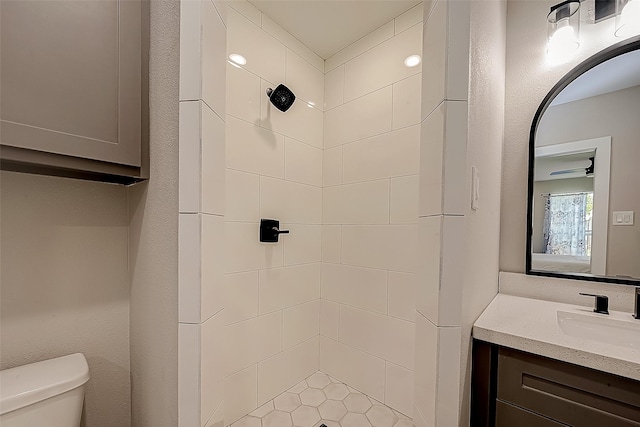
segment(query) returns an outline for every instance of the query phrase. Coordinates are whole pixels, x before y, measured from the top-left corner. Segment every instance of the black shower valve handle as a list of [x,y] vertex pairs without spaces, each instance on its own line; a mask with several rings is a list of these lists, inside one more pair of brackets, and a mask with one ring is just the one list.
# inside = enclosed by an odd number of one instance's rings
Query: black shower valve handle
[[288,234],[291,232],[288,230],[279,230],[279,228],[277,227],[272,227],[273,231],[278,234]]

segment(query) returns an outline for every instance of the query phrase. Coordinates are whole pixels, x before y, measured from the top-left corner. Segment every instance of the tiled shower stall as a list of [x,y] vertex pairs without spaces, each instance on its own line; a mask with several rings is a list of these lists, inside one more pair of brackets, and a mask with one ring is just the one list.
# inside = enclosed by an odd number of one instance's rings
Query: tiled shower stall
[[[459,284],[445,252],[444,237],[458,246],[465,215],[455,194],[464,193],[469,31],[469,3],[440,0],[417,5],[324,61],[249,3],[183,0],[181,7],[179,282],[179,426],[227,426],[275,398],[319,370],[396,411],[396,421],[412,416],[417,426],[433,425],[438,420],[457,425],[461,346],[460,309],[438,315],[440,305],[455,306]],[[284,114],[273,107],[264,93],[283,82],[298,96],[292,108]],[[261,244],[257,237],[260,218],[280,219],[282,229],[291,230],[276,244]],[[412,68],[404,67],[405,57],[420,53],[425,64]],[[226,60],[234,52],[248,58],[241,67]],[[439,379],[445,374],[455,379],[445,384]]]

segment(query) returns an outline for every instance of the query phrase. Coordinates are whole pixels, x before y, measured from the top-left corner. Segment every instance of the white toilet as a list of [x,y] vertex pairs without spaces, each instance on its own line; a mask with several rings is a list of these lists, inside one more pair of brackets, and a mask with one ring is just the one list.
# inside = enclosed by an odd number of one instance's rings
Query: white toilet
[[80,425],[84,396],[84,385],[89,379],[88,364],[83,354],[78,353],[0,371],[0,427],[76,427]]

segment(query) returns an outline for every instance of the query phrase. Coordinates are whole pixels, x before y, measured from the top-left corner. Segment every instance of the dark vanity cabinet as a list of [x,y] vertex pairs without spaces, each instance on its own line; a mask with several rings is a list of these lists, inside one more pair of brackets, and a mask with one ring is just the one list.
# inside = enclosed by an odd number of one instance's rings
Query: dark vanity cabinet
[[481,341],[474,340],[473,349],[471,426],[526,427],[579,426],[592,427],[615,427],[640,426],[640,382],[611,374]]
[[135,182],[148,177],[148,83],[149,3],[140,0],[69,1],[65,0],[30,1],[2,0],[0,4],[1,73],[0,152],[1,169],[123,183]]

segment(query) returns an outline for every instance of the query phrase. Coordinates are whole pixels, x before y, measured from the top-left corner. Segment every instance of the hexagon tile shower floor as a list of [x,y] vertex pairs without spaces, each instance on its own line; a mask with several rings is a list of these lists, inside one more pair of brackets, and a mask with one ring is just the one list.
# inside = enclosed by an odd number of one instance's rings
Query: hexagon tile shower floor
[[413,427],[412,420],[404,415],[321,372],[316,372],[305,380],[265,404],[248,415],[233,423],[230,427],[324,427],[381,427]]

